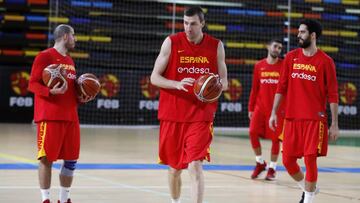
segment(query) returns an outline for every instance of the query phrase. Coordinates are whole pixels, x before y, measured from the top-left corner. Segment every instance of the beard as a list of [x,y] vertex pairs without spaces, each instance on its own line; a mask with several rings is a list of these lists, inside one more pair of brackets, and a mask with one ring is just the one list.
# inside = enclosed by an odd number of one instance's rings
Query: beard
[[65,44],[65,48],[70,51],[71,51],[75,49],[75,44],[72,44],[68,42]]
[[270,52],[269,56],[270,55],[273,59],[275,59],[279,57],[279,54],[274,52]]
[[[311,41],[310,38],[304,39],[298,38],[299,42],[298,40],[298,46],[302,48],[307,48],[311,45]],[[301,42],[302,39],[302,44]]]

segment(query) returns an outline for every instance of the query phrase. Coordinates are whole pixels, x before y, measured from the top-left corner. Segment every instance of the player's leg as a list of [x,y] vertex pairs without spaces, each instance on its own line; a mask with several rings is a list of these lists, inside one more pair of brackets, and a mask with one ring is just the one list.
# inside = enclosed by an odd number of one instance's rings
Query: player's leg
[[72,184],[74,172],[75,168],[76,170],[76,165],[77,161],[75,160],[64,160],[64,161],[61,167],[59,177],[60,183],[59,202],[62,203],[66,203],[71,202],[70,199],[70,188]]
[[196,203],[201,203],[203,202],[204,188],[204,177],[203,172],[202,161],[198,160],[199,161],[193,161],[189,164],[188,169],[191,181],[191,202]]
[[40,187],[42,199],[42,201],[47,203],[47,202],[50,198],[50,194],[51,178],[52,162],[47,160],[47,158],[45,157],[41,157],[39,163],[38,174]]
[[264,126],[265,121],[264,117],[262,115],[259,111],[254,111],[253,115],[250,122],[249,131],[250,141],[255,155],[256,165],[251,176],[252,180],[258,177],[262,172],[266,170],[266,163],[262,156],[262,150],[260,140],[260,136],[265,134],[265,124]]
[[59,153],[59,158],[64,159],[64,161],[61,167],[59,175],[60,184],[59,199],[58,203],[71,203],[70,196],[70,191],[73,180],[74,173],[76,168],[77,160],[79,156],[80,144],[80,131],[78,122],[63,122],[61,130],[65,133],[64,138],[62,142],[63,143],[60,154]]
[[210,145],[212,140],[213,134],[213,126],[212,122],[194,122],[192,123],[187,123],[185,129],[185,148],[184,159],[185,163],[188,163],[188,169],[190,177],[191,185],[191,202],[196,203],[202,203],[204,195],[204,185],[203,164],[203,160],[210,161]]
[[175,169],[171,167],[169,167],[168,176],[168,181],[172,203],[180,203],[181,187],[182,184],[181,177],[182,170]]
[[313,154],[315,155],[307,155],[304,157],[305,167],[306,165],[305,190],[304,203],[312,203],[315,196],[316,185],[317,181],[318,174],[317,161],[317,155]]
[[57,134],[58,126],[56,122],[45,121],[37,123],[37,136],[38,152],[37,157],[39,161],[38,175],[39,179],[39,183],[41,192],[42,200],[45,203],[49,203],[50,201],[51,174],[52,166],[52,162],[56,160],[60,150],[59,138],[60,140],[62,136]]
[[271,159],[269,166],[267,174],[265,179],[268,180],[274,180],[276,177],[276,170],[278,157],[280,149],[280,143],[278,139],[276,138],[275,138],[273,139],[272,140],[271,154],[270,161]]
[[304,185],[304,175],[300,168],[300,167],[297,163],[297,158],[292,156],[288,156],[283,153],[283,157],[282,155],[283,160],[283,164],[290,176],[297,182],[299,186],[303,191],[305,190]]

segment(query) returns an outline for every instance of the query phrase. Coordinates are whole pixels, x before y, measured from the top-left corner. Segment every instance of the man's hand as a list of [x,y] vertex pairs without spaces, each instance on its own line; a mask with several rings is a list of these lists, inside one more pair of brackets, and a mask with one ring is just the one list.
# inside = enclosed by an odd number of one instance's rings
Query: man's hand
[[278,126],[277,123],[277,117],[276,113],[273,113],[272,111],[269,121],[269,128],[274,131],[276,130],[274,129]]
[[176,87],[176,89],[186,91],[184,92],[188,92],[188,91],[185,87],[185,85],[192,86],[195,80],[194,78],[185,78],[181,80],[182,81],[177,82]]
[[249,120],[251,120],[253,113],[254,112],[248,112],[248,116]]
[[81,103],[86,103],[94,99],[95,97],[86,96],[82,94],[83,95],[78,96],[78,101]]
[[68,88],[67,82],[65,80],[63,84],[60,88],[59,85],[60,87],[60,82],[59,82],[55,85],[54,86],[51,90],[50,88],[50,92],[52,95],[63,94],[64,94]]
[[338,125],[336,125],[332,124],[330,127],[329,132],[329,136],[331,141],[336,141],[338,139],[339,135],[339,129]]

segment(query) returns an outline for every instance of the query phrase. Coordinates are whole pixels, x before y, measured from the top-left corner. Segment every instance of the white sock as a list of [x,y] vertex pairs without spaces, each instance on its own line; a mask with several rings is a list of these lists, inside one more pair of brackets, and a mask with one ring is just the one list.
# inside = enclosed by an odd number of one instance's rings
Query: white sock
[[277,162],[275,162],[271,161],[270,164],[270,166],[269,167],[274,169],[275,170],[276,170]]
[[264,161],[261,155],[260,156],[256,156],[256,162],[261,163],[259,164],[264,164]]
[[180,198],[176,199],[171,199],[171,202],[174,203],[181,203],[180,200]]
[[50,189],[40,189],[42,198],[42,201],[44,201],[48,199],[50,199]]
[[305,191],[304,203],[312,203],[314,199],[315,195],[315,192],[309,192]]
[[303,190],[301,191],[305,191],[305,182],[303,178],[301,181],[297,181],[298,186]]
[[70,187],[64,187],[60,186],[59,198],[60,202],[61,203],[66,203],[70,195]]

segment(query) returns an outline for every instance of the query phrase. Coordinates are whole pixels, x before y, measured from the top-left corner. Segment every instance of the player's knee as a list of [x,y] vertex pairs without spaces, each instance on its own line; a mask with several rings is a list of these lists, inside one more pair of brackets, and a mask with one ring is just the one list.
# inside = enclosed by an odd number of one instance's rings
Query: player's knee
[[68,176],[73,176],[74,172],[75,168],[76,170],[76,165],[77,161],[75,160],[70,160],[72,161],[66,160],[64,160],[64,162],[61,168],[60,173],[61,175]]
[[296,162],[296,158],[295,157],[283,156],[283,160],[282,161],[284,166],[287,170],[290,175],[292,175],[298,173],[300,171],[300,167],[299,166]]
[[169,170],[169,175],[175,177],[179,177],[181,174],[182,170],[171,168]]

